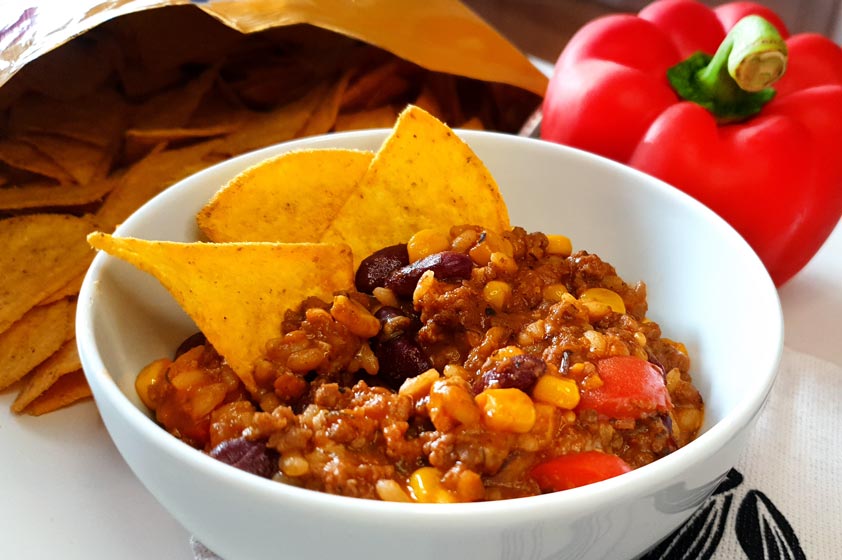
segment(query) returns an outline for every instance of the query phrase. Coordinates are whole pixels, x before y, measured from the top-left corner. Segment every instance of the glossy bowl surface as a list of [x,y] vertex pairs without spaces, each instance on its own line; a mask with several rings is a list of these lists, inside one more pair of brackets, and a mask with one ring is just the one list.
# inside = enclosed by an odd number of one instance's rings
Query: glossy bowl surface
[[[575,559],[631,558],[655,544],[691,515],[737,460],[773,383],[782,351],[783,329],[778,294],[757,256],[731,227],[695,200],[649,176],[594,155],[550,143],[494,133],[459,131],[495,176],[509,206],[512,223],[533,231],[568,234],[575,244],[611,262],[626,281],[645,280],[649,291],[649,316],[661,324],[665,336],[685,342],[692,357],[692,375],[706,402],[706,422],[698,439],[672,455],[620,477],[561,493],[493,503],[463,504],[398,504],[333,496],[287,486],[247,474],[212,459],[171,437],[150,419],[132,387],[136,375],[146,363],[169,354],[196,328],[155,279],[106,254],[97,255],[82,287],[77,314],[77,337],[82,363],[107,429],[123,456],[143,484],[189,531],[227,560],[266,558],[390,560],[489,558],[505,560],[532,558]],[[272,147],[232,159],[184,180],[148,203],[118,229],[118,235],[164,240],[190,241],[200,239],[194,216],[216,190],[239,171],[271,155],[294,149],[334,147],[376,150],[388,131],[378,130],[315,137]]]

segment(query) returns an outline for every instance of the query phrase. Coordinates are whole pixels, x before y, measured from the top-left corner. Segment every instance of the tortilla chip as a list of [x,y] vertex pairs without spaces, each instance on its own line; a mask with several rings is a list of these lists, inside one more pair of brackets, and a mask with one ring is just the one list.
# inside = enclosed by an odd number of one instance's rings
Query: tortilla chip
[[346,72],[332,87],[322,101],[313,112],[305,125],[296,135],[298,137],[304,137],[314,135],[324,134],[330,131],[333,127],[339,113],[339,107],[343,94],[347,87],[348,81],[350,77],[350,73]]
[[204,71],[201,75],[187,82],[183,86],[167,90],[151,98],[137,108],[132,117],[133,128],[147,129],[175,128],[184,126],[189,120],[198,107],[203,97],[209,92],[218,73],[218,67],[214,66]]
[[397,111],[391,106],[384,106],[378,108],[360,111],[352,113],[342,114],[337,117],[334,131],[338,132],[343,131],[377,128],[391,128],[395,122],[398,115]]
[[309,94],[291,103],[286,104],[267,112],[251,112],[243,122],[241,127],[222,141],[220,153],[225,156],[237,155],[248,151],[293,139],[299,131],[303,129],[311,115],[323,100],[328,92],[326,86],[318,86]]
[[450,129],[425,111],[411,105],[400,116],[391,135],[382,145],[356,190],[343,206],[323,237],[322,242],[344,242],[352,247],[356,264],[375,251],[387,246],[405,242],[415,233],[423,229],[436,229],[447,231],[455,224],[480,224],[492,230],[501,231],[510,229],[507,208],[493,177],[473,151]]
[[221,157],[210,155],[218,145],[219,139],[205,142],[173,150],[164,150],[162,144],[142,160],[129,168],[108,196],[96,215],[96,220],[100,227],[113,229],[150,199],[175,183],[221,160]]
[[11,407],[13,412],[20,413],[33,401],[48,390],[63,376],[82,369],[76,346],[75,336],[64,343],[61,348],[34,369],[25,386],[20,392]]
[[22,378],[33,369],[56,352],[68,338],[72,331],[74,306],[65,299],[50,305],[35,307],[0,335],[0,390],[4,389]]
[[80,292],[82,284],[88,270],[85,270],[76,277],[69,281],[61,288],[37,304],[40,305],[47,305],[63,299],[77,296]]
[[69,215],[49,214],[32,214],[0,220],[0,271],[0,334],[7,329],[30,309],[83,272],[91,261],[93,255],[84,238],[94,228],[89,220]]
[[346,90],[341,101],[341,110],[350,110],[372,108],[383,104],[384,100],[398,97],[404,94],[412,87],[410,81],[400,75],[413,67],[403,60],[393,58],[378,66],[354,78]]
[[256,385],[252,373],[255,361],[264,354],[266,343],[280,335],[280,328],[285,312],[312,295],[329,301],[335,291],[353,289],[352,255],[348,246],[316,244],[232,243],[177,243],[114,237],[98,232],[88,236],[90,244],[132,264],[157,278],[171,294],[219,353],[224,357],[249,390],[256,391]]
[[62,376],[43,394],[32,402],[23,412],[30,415],[39,416],[65,407],[83,399],[91,397],[92,393],[82,370]]
[[264,161],[244,171],[219,190],[197,216],[198,225],[209,240],[217,242],[272,241],[285,242],[318,242],[342,206],[355,189],[374,156],[371,152],[333,149],[290,152]]
[[125,136],[127,141],[136,142],[152,145],[162,142],[166,142],[207,138],[211,138],[233,132],[237,127],[239,123],[222,123],[216,125],[203,127],[191,128],[184,127],[180,128],[153,128],[131,129],[126,131]]
[[42,181],[16,186],[8,186],[0,190],[0,210],[15,210],[37,208],[62,208],[80,206],[98,201],[115,188],[118,183],[117,177],[109,177],[96,180],[84,185],[58,185]]
[[127,112],[127,104],[120,95],[110,89],[104,89],[90,95],[70,101],[58,101],[42,95],[30,94],[22,97],[20,101],[11,107],[9,125],[10,130],[18,132],[42,132],[60,135],[90,143],[103,148],[114,146],[119,139],[126,124]]
[[109,150],[86,142],[80,141],[63,136],[41,133],[29,133],[20,135],[20,140],[34,147],[46,155],[66,172],[77,183],[85,185],[96,179],[104,177],[110,168],[112,154]]
[[0,162],[4,162],[10,166],[54,179],[62,183],[69,183],[73,180],[72,176],[47,155],[32,145],[22,141],[18,138],[11,137],[7,138],[0,138]]

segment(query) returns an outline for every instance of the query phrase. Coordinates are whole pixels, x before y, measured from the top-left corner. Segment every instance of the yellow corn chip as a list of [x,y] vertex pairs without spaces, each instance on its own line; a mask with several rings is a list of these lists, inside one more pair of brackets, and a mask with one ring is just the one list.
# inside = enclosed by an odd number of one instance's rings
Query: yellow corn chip
[[68,282],[61,288],[41,301],[38,305],[47,305],[66,298],[78,296],[87,271],[84,271]]
[[384,142],[355,191],[343,206],[323,237],[322,242],[344,242],[352,247],[356,263],[383,247],[407,241],[414,233],[423,229],[449,230],[451,226],[461,224],[482,224],[491,230],[502,231],[510,228],[507,209],[493,177],[473,151],[446,126],[428,113],[416,107],[409,107],[400,116],[390,137]]
[[90,263],[93,253],[85,241],[85,237],[93,228],[89,220],[69,215],[49,214],[32,214],[0,220],[0,268],[0,332],[4,331],[34,306],[59,289],[84,271]]
[[60,378],[43,394],[32,402],[23,412],[30,415],[39,416],[67,406],[85,398],[91,397],[92,393],[82,370],[78,370]]
[[398,115],[397,111],[391,106],[385,106],[377,108],[359,111],[352,113],[341,114],[337,117],[334,129],[336,132],[363,129],[380,128],[388,128],[392,127]]
[[43,132],[56,134],[87,142],[103,148],[111,147],[119,140],[127,119],[127,104],[113,89],[107,88],[87,96],[69,101],[59,101],[40,95],[26,95],[10,109],[9,128],[14,131],[23,132]]
[[20,413],[33,401],[48,390],[64,375],[80,370],[82,366],[76,348],[76,341],[75,337],[64,343],[61,348],[34,369],[26,384],[13,403],[11,408],[13,412]]
[[73,180],[72,176],[48,156],[33,146],[16,138],[0,138],[0,162],[4,162],[10,166],[48,177],[63,183],[69,183]]
[[50,305],[35,307],[0,335],[0,390],[4,389],[22,378],[33,369],[56,352],[68,338],[72,328],[74,307],[65,299]]
[[252,112],[242,123],[241,127],[226,138],[223,143],[220,153],[226,156],[236,155],[255,149],[290,140],[296,136],[297,132],[303,129],[311,115],[325,97],[327,93],[327,87],[322,85],[317,87],[309,94],[293,102],[281,106],[268,112]]
[[298,137],[303,137],[322,134],[329,132],[333,127],[336,121],[339,111],[339,107],[343,94],[347,87],[350,73],[346,72],[331,88],[323,100],[315,109],[305,125],[296,135]]
[[79,206],[100,200],[107,194],[114,189],[118,182],[117,177],[110,177],[95,180],[85,185],[58,185],[42,182],[27,183],[20,186],[9,186],[0,190],[0,210],[15,210],[33,208],[61,208]]
[[310,295],[329,300],[334,292],[353,288],[353,269],[350,249],[343,245],[251,243],[175,243],[114,237],[98,232],[88,236],[90,244],[132,264],[159,280],[251,391],[257,390],[252,373],[255,361],[264,354],[266,342],[280,335],[280,327],[285,313]]
[[114,228],[147,201],[170,186],[184,178],[219,161],[221,157],[210,155],[217,145],[218,139],[172,150],[163,150],[162,144],[128,170],[108,196],[96,215],[97,223],[104,228]]
[[208,93],[218,73],[218,67],[214,66],[205,71],[197,78],[189,81],[184,86],[167,90],[151,98],[139,107],[132,117],[133,128],[146,129],[174,128],[184,126],[189,120],[198,107],[203,97]]
[[110,168],[112,154],[106,149],[89,143],[58,135],[39,133],[28,133],[20,136],[20,139],[46,155],[71,176],[73,180],[82,185],[86,185],[92,181],[105,176]]
[[373,153],[353,150],[325,149],[290,152],[262,162],[242,172],[219,191],[197,216],[199,227],[211,241],[222,242],[264,241],[295,242],[318,242],[338,212],[353,191],[372,160]]

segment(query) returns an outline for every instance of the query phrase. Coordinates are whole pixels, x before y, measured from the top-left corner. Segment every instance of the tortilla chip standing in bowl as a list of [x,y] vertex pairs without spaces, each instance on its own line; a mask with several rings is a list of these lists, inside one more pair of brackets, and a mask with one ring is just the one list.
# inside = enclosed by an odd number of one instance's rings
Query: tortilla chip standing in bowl
[[491,174],[476,154],[446,125],[422,109],[412,105],[401,113],[390,136],[384,142],[356,189],[343,206],[322,238],[321,242],[345,242],[353,248],[355,264],[382,247],[406,242],[416,232],[426,229],[437,229],[447,232],[451,226],[468,223],[481,224],[494,231],[504,231],[510,229],[507,207]]
[[269,159],[247,169],[228,182],[197,215],[198,228],[213,242],[269,241],[298,242],[314,242],[319,241],[368,168],[373,156],[371,152],[353,150],[324,149],[289,152]]
[[170,293],[252,393],[257,393],[257,387],[252,373],[255,362],[262,356],[268,341],[279,336],[284,314],[309,296],[330,300],[335,292],[353,289],[352,251],[346,246],[339,244],[219,243],[183,243],[123,238],[97,232],[87,236],[91,245],[125,261],[154,276]]

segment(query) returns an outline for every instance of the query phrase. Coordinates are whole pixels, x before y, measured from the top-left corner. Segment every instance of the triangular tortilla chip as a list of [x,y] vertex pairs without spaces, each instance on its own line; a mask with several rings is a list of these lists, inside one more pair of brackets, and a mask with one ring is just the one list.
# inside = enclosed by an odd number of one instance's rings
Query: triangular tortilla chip
[[34,416],[39,416],[67,406],[83,399],[91,397],[92,393],[82,370],[78,370],[61,377],[43,394],[33,401],[22,412]]
[[0,332],[4,331],[34,306],[60,289],[87,268],[93,255],[85,240],[86,235],[94,228],[89,220],[69,215],[51,214],[31,214],[0,220],[0,276]]
[[22,378],[38,365],[56,352],[68,338],[69,334],[73,332],[73,322],[75,307],[65,299],[50,305],[36,307],[28,312],[8,329],[0,334],[0,390],[4,389]]
[[81,369],[81,365],[77,350],[75,336],[64,343],[62,347],[46,360],[40,364],[33,371],[26,384],[12,404],[13,412],[20,413],[33,401],[43,394],[63,376]]
[[344,242],[352,247],[356,263],[383,247],[406,242],[415,233],[423,229],[449,230],[451,226],[463,224],[481,225],[494,231],[503,231],[510,228],[507,209],[493,177],[473,151],[445,125],[419,107],[409,106],[400,116],[390,137],[386,139],[356,190],[344,205],[323,237],[322,242]]
[[216,193],[212,199],[196,216],[200,228],[211,241],[221,242],[266,241],[293,242],[318,242],[342,206],[354,190],[373,158],[374,153],[352,150],[324,149],[289,152],[264,161],[242,172]]
[[250,391],[255,392],[257,388],[252,373],[255,361],[263,355],[268,341],[279,336],[285,311],[298,306],[306,298],[312,296],[330,300],[334,292],[353,288],[352,259],[350,249],[343,245],[254,243],[178,243],[115,237],[97,232],[87,237],[90,244],[132,264],[157,278],[193,320],[209,341],[224,358]]

